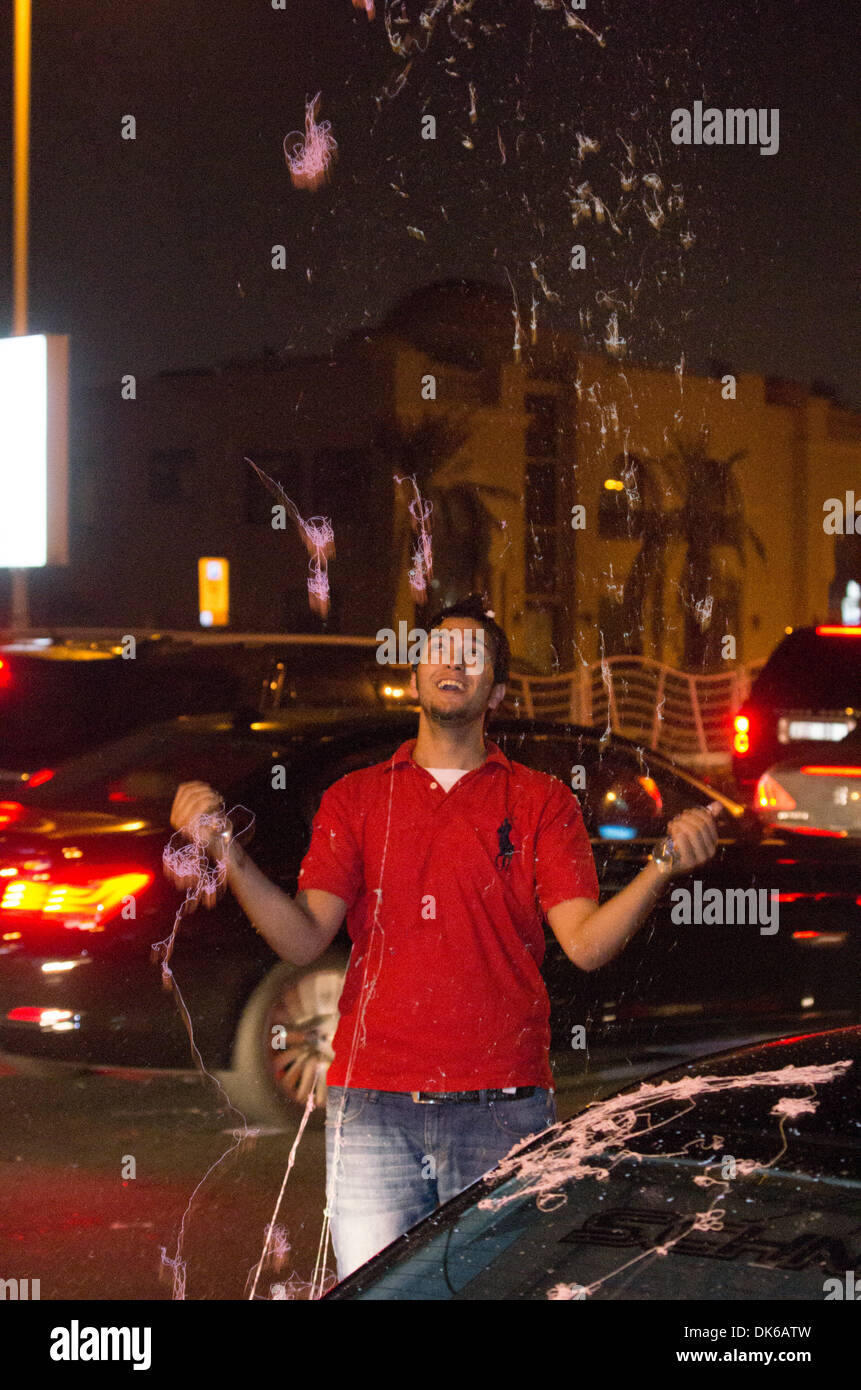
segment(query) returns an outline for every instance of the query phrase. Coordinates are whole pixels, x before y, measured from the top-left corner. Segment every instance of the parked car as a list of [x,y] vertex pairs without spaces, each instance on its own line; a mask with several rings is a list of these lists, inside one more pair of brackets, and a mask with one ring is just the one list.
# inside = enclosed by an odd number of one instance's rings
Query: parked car
[[224,634],[138,634],[132,647],[123,634],[58,635],[23,636],[0,644],[0,787],[47,780],[57,762],[146,724],[177,715],[244,709],[259,711],[305,705],[369,706],[378,709],[397,704],[398,696],[385,694],[385,671],[376,665],[373,639],[306,635]]
[[861,1027],[777,1040],[715,1056],[649,1078],[518,1145],[494,1170],[436,1210],[326,1293],[328,1301],[365,1300],[677,1300],[740,1301],[856,1298],[854,1272],[861,1262],[857,1196],[861,1167]]
[[753,806],[765,824],[793,830],[800,834],[825,835],[844,839],[861,837],[861,728],[855,728],[844,740],[817,756],[815,762],[804,756],[783,759],[769,768],[758,780]]
[[733,772],[743,799],[752,798],[758,779],[771,765],[798,756],[811,763],[821,762],[823,754],[832,752],[857,727],[861,713],[861,627],[822,625],[795,629],[780,642],[757,677],[749,695],[735,714],[733,738]]
[[[52,780],[0,805],[0,1015],[0,1051],[22,1058],[100,1068],[188,1068],[189,1043],[174,1000],[163,990],[150,947],[169,935],[181,898],[161,873],[162,850],[170,836],[169,810],[179,782],[203,779],[258,818],[252,854],[264,872],[292,894],[324,787],[352,770],[383,760],[416,731],[415,715],[320,709],[285,711],[250,721],[240,716],[195,716],[149,727],[58,767]],[[763,884],[781,895],[779,930],[764,935],[756,925],[679,925],[669,896],[616,960],[592,974],[576,970],[548,930],[543,971],[552,1005],[552,1043],[558,1067],[581,1072],[602,1050],[641,1057],[664,1044],[694,1050],[715,1035],[734,1041],[859,1019],[859,861],[834,841],[764,834],[754,813],[629,742],[572,726],[500,718],[488,731],[510,757],[567,781],[576,778],[604,897],[618,891],[636,874],[676,813],[718,799],[725,808],[719,853],[698,875],[705,888],[746,890]],[[329,1058],[350,942],[345,928],[322,957],[301,969],[277,959],[228,893],[211,912],[201,909],[181,922],[171,968],[194,1023],[195,1040],[209,1069],[218,1073],[240,1111],[262,1122],[280,1122],[307,1097],[320,1060]],[[588,1051],[572,1048],[573,1027],[585,1027]],[[284,1026],[283,1047],[272,1047],[276,1024]]]

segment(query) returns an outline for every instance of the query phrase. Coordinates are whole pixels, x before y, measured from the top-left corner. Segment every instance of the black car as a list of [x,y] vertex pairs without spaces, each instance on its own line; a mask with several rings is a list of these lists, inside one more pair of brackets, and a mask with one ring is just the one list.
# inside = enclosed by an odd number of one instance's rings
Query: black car
[[0,644],[0,788],[48,780],[56,763],[147,724],[182,714],[244,709],[257,711],[306,705],[387,708],[403,695],[385,693],[392,676],[376,664],[373,639],[308,635],[222,634],[98,634],[86,635],[56,634],[21,638]]
[[[148,728],[65,764],[48,783],[0,805],[0,1051],[16,1056],[100,1068],[188,1068],[189,1044],[175,1000],[164,989],[150,947],[168,936],[182,898],[162,874],[162,849],[170,837],[169,810],[179,782],[204,779],[257,817],[252,853],[262,870],[292,895],[321,793],[337,777],[384,759],[416,731],[415,715],[354,715],[320,708],[246,721],[242,716],[186,717]],[[776,929],[749,924],[685,925],[672,920],[678,904],[668,895],[618,958],[592,974],[575,969],[548,928],[543,971],[552,1005],[552,1044],[557,1071],[576,1073],[601,1058],[623,1065],[676,1046],[690,1056],[708,1039],[746,1040],[806,1027],[857,1021],[859,947],[858,860],[828,840],[790,844],[788,835],[763,835],[758,819],[727,797],[718,797],[725,809],[720,850],[698,879],[678,881],[677,890],[772,891],[781,898]],[[228,893],[212,911],[200,910],[181,921],[171,967],[193,1021],[197,1047],[242,1112],[261,1121],[284,1122],[285,1104],[305,1100],[320,1060],[329,1057],[350,942],[345,928],[322,957],[301,969],[277,959]],[[604,896],[618,892],[638,871],[675,814],[716,799],[712,789],[625,741],[571,726],[499,718],[488,731],[510,757],[577,785]]]
[[733,734],[733,771],[742,799],[751,800],[759,777],[773,764],[798,756],[811,763],[821,762],[821,754],[833,752],[861,720],[861,628],[833,625],[796,628],[779,643],[756,679],[750,693],[735,714]]
[[861,1266],[858,1193],[861,1182],[861,1027],[778,1040],[721,1054],[654,1076],[517,1145],[495,1169],[424,1219],[333,1288],[323,1300],[575,1300],[838,1300],[856,1297],[856,1272]]

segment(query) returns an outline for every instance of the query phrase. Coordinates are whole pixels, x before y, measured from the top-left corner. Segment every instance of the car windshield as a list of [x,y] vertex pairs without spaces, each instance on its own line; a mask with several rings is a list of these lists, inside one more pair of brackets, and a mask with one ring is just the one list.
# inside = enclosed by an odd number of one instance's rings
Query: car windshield
[[751,697],[752,702],[767,702],[785,709],[834,711],[861,705],[861,637],[836,635],[818,635],[808,632],[798,632],[789,636],[774,652],[753,686]]

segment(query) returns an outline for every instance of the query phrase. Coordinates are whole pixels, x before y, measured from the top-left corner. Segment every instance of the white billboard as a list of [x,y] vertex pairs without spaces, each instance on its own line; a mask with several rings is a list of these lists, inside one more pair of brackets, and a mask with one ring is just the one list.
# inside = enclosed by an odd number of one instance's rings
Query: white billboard
[[60,335],[31,335],[0,339],[0,568],[20,569],[68,563],[68,338]]

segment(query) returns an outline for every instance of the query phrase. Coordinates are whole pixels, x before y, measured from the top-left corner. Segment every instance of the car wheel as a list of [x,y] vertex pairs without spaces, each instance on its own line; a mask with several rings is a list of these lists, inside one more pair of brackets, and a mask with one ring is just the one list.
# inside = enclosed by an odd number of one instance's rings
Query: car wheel
[[328,1065],[333,1058],[332,1043],[338,1020],[338,1004],[346,971],[346,954],[334,949],[304,968],[282,963],[273,968],[251,994],[239,1019],[233,1046],[231,1071],[218,1074],[231,1102],[253,1123],[282,1126],[298,1123],[316,1078],[315,1108],[310,1123],[324,1124],[326,1099],[326,1072],[317,1075],[320,1061]]

